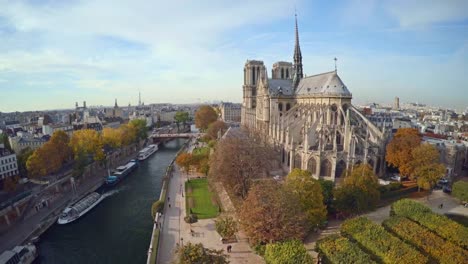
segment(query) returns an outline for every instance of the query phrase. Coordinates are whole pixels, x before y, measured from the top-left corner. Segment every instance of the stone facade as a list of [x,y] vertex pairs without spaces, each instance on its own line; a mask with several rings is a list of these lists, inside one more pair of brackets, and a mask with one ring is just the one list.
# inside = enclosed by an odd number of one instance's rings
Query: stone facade
[[296,19],[296,42],[294,54],[294,64],[285,62],[278,62],[273,65],[272,78],[268,78],[266,68],[263,62],[258,60],[249,60],[245,63],[244,70],[243,101],[241,115],[241,124],[258,133],[275,146],[280,152],[283,170],[290,171],[295,168],[299,168],[310,171],[315,178],[334,180],[342,176],[345,171],[360,163],[369,164],[377,174],[382,175],[385,168],[384,163],[385,145],[388,134],[381,130],[373,124],[352,105],[352,95],[338,75],[337,70],[320,74],[304,77],[302,73],[302,57],[299,45],[299,39]]

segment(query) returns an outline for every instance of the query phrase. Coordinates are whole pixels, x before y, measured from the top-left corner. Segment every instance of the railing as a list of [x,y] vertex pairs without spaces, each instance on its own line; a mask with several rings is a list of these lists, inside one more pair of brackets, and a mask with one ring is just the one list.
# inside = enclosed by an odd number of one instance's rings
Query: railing
[[202,136],[205,134],[203,133],[167,133],[161,134],[155,133],[151,135],[151,137],[156,138],[190,138]]

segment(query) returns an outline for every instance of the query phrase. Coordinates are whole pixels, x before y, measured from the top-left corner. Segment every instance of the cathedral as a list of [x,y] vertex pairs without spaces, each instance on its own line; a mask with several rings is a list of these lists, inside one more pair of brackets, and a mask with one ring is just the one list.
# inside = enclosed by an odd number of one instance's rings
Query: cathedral
[[295,26],[295,42],[293,63],[280,61],[273,64],[270,79],[263,61],[255,60],[247,60],[244,67],[243,101],[241,116],[241,125],[257,132],[280,151],[282,168],[287,171],[297,168],[310,171],[314,178],[320,178],[335,181],[342,177],[347,170],[360,163],[369,164],[377,175],[382,175],[385,169],[385,147],[387,134],[374,125],[352,105],[352,94],[339,76],[337,70],[332,71],[308,76],[304,76],[297,21],[296,15]]

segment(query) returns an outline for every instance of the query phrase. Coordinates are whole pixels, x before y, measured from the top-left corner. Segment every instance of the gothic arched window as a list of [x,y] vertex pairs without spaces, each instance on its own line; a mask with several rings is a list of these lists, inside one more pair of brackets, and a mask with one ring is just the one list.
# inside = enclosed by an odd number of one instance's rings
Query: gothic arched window
[[307,170],[311,172],[312,175],[315,175],[316,173],[317,163],[315,159],[316,158],[310,158],[307,165]]
[[284,70],[285,69],[281,68],[281,79],[284,79]]
[[328,177],[331,176],[331,162],[327,159],[325,159],[325,160],[321,162],[320,172],[320,176]]
[[279,111],[283,111],[283,104],[282,103],[278,103],[278,107]]
[[289,74],[289,70],[287,67],[286,72],[286,78],[289,79],[290,78]]
[[300,154],[296,154],[295,156],[294,163],[294,168],[296,168],[301,169],[302,167],[301,168],[302,159]]
[[346,170],[346,163],[342,160],[340,160],[337,165],[336,167],[335,174],[335,178],[338,178],[342,176],[344,171]]
[[286,106],[286,111],[290,111],[289,110],[291,107],[290,103],[287,103]]

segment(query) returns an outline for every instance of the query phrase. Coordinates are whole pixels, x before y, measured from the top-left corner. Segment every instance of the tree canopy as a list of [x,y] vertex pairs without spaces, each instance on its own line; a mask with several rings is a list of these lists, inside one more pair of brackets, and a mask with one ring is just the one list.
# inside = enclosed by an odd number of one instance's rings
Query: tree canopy
[[181,264],[190,264],[197,263],[204,264],[202,263],[223,264],[229,264],[228,258],[229,256],[223,253],[223,250],[217,250],[205,248],[201,243],[196,244],[188,243],[181,247],[177,248],[176,252],[177,256],[176,263]]
[[308,225],[307,218],[303,210],[299,197],[293,193],[287,188],[273,180],[262,180],[253,185],[242,205],[239,211],[240,218],[243,229],[250,239],[253,244],[270,243],[292,239],[298,239],[302,240],[308,229]]
[[179,111],[175,113],[174,119],[179,129],[179,124],[181,124],[181,122],[184,126],[188,120],[189,122],[189,113],[185,111]]
[[196,127],[203,131],[205,131],[211,123],[215,122],[218,118],[218,114],[216,112],[212,107],[207,105],[202,105],[195,113],[195,123]]
[[354,167],[352,171],[348,172],[346,177],[344,179],[342,186],[338,187],[334,192],[335,201],[334,205],[338,210],[349,214],[362,213],[371,210],[375,208],[380,198],[380,193],[378,189],[378,180],[371,167],[366,164],[361,164]]
[[217,145],[214,153],[210,158],[210,166],[209,177],[220,181],[228,188],[233,191],[235,195],[245,198],[250,187],[253,179],[262,177],[266,172],[275,156],[272,148],[267,144],[262,143],[259,139],[246,136],[241,138],[234,137],[221,140]]
[[445,166],[439,162],[440,156],[439,152],[433,145],[426,143],[427,144],[422,144],[412,150],[412,160],[411,164],[412,170],[411,178],[417,178],[417,183],[419,187],[424,189],[429,190],[435,186],[437,182],[445,173]]
[[238,230],[238,225],[237,221],[233,218],[229,216],[224,216],[226,217],[221,217],[216,220],[215,219],[215,224],[216,230],[221,236],[223,238],[229,238],[233,237]]
[[412,150],[421,144],[421,138],[422,138],[417,129],[409,128],[399,128],[394,137],[387,146],[386,155],[386,161],[391,165],[398,168],[401,174],[405,176],[411,176],[414,167],[412,163],[413,161]]
[[183,152],[177,156],[176,161],[177,165],[178,165],[183,168],[186,172],[188,172],[193,162],[193,157],[191,153]]
[[218,134],[220,131],[221,135],[227,130],[228,126],[223,121],[219,120],[217,120],[209,125],[207,131],[207,136],[211,139],[213,140],[218,138]]
[[297,195],[299,199],[305,213],[307,217],[310,227],[316,227],[322,224],[326,220],[327,212],[326,207],[323,200],[323,195],[320,183],[316,179],[312,178],[310,171],[301,170],[296,168],[288,174],[285,185],[290,191]]

